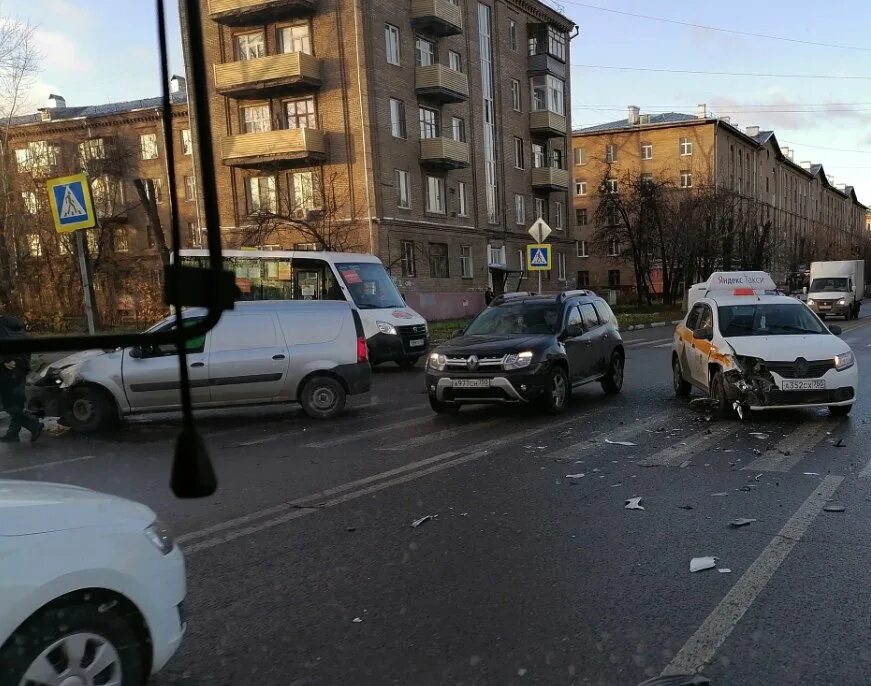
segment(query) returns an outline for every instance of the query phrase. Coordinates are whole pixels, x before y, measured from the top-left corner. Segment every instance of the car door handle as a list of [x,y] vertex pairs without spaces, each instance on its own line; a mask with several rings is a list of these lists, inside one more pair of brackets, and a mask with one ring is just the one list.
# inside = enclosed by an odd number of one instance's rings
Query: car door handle
[[205,362],[193,362],[195,363],[191,363],[190,367],[195,368],[200,368],[205,366]]
[[282,360],[286,358],[287,357],[283,354],[277,354],[272,357],[273,360]]
[[590,340],[586,340],[585,343],[587,346],[591,346],[592,345],[592,341]]

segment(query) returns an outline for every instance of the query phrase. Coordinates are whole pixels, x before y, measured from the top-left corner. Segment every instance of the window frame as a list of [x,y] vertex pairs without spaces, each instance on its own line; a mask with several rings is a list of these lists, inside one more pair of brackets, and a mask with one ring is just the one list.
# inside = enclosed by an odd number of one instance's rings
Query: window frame
[[[156,133],[150,132],[152,133],[140,133],[140,160],[147,161],[156,160],[160,158],[159,153],[159,148]],[[149,156],[145,156],[148,151]],[[150,154],[153,150],[153,155]]]
[[679,188],[684,189],[691,189],[693,186],[693,178],[692,170],[680,170],[679,175]]
[[523,138],[515,136],[513,137],[514,145],[514,169],[525,170],[525,147]]
[[587,240],[581,239],[576,241],[576,257],[581,258],[589,258],[589,248]]
[[[442,177],[426,175],[425,180],[425,209],[426,213],[443,215],[446,214],[445,201],[445,182]],[[434,208],[430,201],[434,199],[438,201],[438,207]],[[430,193],[434,188],[436,195],[434,196]]]
[[580,146],[573,148],[573,162],[574,166],[582,166],[587,164],[588,159],[586,153],[586,149]]
[[557,276],[557,280],[563,282],[567,280],[566,266],[566,254],[563,252],[556,252]]
[[[411,200],[410,175],[407,170],[399,169],[394,169],[394,180],[396,187],[396,206],[400,209],[410,210],[412,207]],[[402,203],[404,195],[405,204]]]
[[613,143],[607,143],[605,146],[605,152],[604,161],[607,163],[612,163],[617,161],[618,157],[618,152],[617,145]]
[[653,159],[653,144],[649,142],[643,142],[640,146],[640,154],[642,160],[649,160]]
[[[277,188],[278,180],[276,175],[258,175],[248,177],[245,184],[246,192],[246,206],[249,216],[266,213],[276,213],[277,209]],[[272,209],[263,209],[263,189],[262,185],[265,180],[267,189],[267,194],[271,195],[270,202]],[[257,201],[255,204],[254,191],[253,185],[256,181],[257,189]],[[270,179],[272,188],[268,188]]]
[[565,216],[564,203],[558,200],[553,202],[554,212],[553,222],[555,231],[565,231]]
[[452,140],[459,142],[466,142],[466,136],[465,121],[462,117],[451,116],[451,134]]
[[[270,103],[264,102],[254,104],[254,103],[238,107],[240,133],[262,133],[271,131],[273,128]],[[255,119],[248,119],[246,116],[248,112],[265,111],[266,117]],[[255,127],[261,122],[268,128],[259,129]],[[256,128],[248,129],[249,124]]]
[[468,217],[468,209],[467,186],[466,182],[460,181],[457,186],[458,208],[457,215],[463,217]]
[[526,195],[519,193],[514,193],[515,217],[515,224],[517,225],[526,226]]
[[[449,253],[449,247],[447,243],[441,242],[428,242],[428,253],[430,272],[430,278],[446,279],[450,278]],[[438,254],[433,250],[438,247]]]
[[196,186],[196,181],[194,175],[186,175],[183,177],[184,189],[184,198],[186,202],[192,202],[197,199]]
[[414,240],[400,240],[400,266],[401,276],[405,278],[417,278],[416,267],[416,248]]
[[448,50],[448,68],[457,73],[464,74],[462,54],[454,50]]
[[[459,246],[460,254],[460,277],[464,279],[470,279],[474,278],[473,256],[472,247],[470,244],[462,244]],[[465,250],[467,254],[463,255]]]
[[512,108],[514,112],[522,112],[522,91],[520,81],[519,79],[511,79],[511,86]]
[[390,96],[389,101],[389,108],[391,135],[395,139],[407,140],[407,116],[404,101]]
[[[415,67],[438,65],[438,44],[434,41],[428,39],[416,33],[414,46],[415,62]],[[429,52],[420,48],[424,46],[429,46]],[[428,60],[424,64],[423,56],[428,55]]]
[[582,197],[588,195],[588,187],[586,181],[575,181],[575,197]]
[[[441,114],[439,110],[435,108],[419,105],[419,114],[420,140],[429,140],[441,137]],[[427,119],[431,116],[431,121]],[[426,135],[431,133],[433,135]]]
[[[580,227],[588,225],[589,219],[588,212],[587,208],[575,208],[575,212],[576,218],[575,217],[576,225]],[[583,221],[580,221],[582,217]]]
[[[385,58],[387,63],[396,66],[401,66],[401,37],[400,28],[388,22],[385,22]],[[395,62],[390,58],[395,57]]]
[[691,156],[693,153],[693,142],[690,138],[686,137],[681,137],[679,140],[679,150],[680,156]]

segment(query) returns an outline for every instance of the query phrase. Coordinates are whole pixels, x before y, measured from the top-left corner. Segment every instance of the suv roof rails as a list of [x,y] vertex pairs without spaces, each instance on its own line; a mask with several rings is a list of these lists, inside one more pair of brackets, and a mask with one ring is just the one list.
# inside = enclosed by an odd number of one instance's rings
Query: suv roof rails
[[575,290],[571,290],[563,291],[557,295],[557,302],[562,302],[571,297],[583,296],[587,296],[598,297],[594,291],[587,289],[579,289]]
[[525,291],[518,291],[516,292],[504,293],[497,296],[491,301],[490,306],[493,306],[501,304],[508,300],[529,297],[533,294]]

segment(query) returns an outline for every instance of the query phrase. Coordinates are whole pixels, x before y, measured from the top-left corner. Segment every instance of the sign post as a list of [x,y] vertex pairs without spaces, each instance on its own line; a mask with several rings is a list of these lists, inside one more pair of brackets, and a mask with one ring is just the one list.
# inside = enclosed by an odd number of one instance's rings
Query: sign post
[[82,230],[96,227],[97,222],[88,180],[85,174],[78,174],[48,180],[46,184],[49,202],[57,233],[76,233],[76,247],[84,294],[84,304],[88,330],[92,336],[95,332],[95,315],[89,271],[86,259],[85,244]]
[[527,259],[528,271],[538,271],[538,294],[541,294],[542,288],[542,271],[548,271],[551,267],[551,245],[543,243],[552,232],[551,228],[548,225],[540,216],[532,225],[528,231],[536,244],[527,245]]

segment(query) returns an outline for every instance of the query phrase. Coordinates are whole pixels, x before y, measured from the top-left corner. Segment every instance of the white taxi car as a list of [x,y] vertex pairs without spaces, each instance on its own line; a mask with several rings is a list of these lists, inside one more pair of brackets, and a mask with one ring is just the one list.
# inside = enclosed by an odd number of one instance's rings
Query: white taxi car
[[839,338],[840,327],[827,328],[807,306],[794,298],[778,294],[770,276],[763,272],[719,272],[712,274],[704,286],[693,286],[690,310],[675,330],[672,360],[674,391],[680,397],[688,396],[693,386],[708,394],[720,414],[727,415],[735,411],[814,407],[826,406],[835,415],[848,415],[857,396],[858,374],[854,355],[847,344]]

